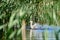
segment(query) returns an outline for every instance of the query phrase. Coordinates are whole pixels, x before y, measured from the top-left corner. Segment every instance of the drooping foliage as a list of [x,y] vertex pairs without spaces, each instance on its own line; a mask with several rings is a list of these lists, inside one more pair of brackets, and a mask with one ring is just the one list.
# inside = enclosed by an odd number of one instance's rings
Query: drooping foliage
[[[39,22],[40,24],[48,24],[48,25],[60,25],[60,5],[59,4],[60,4],[60,1],[59,0],[0,0],[0,30],[3,30],[2,34],[3,33],[2,39],[9,40],[9,39],[14,39],[16,37],[18,38],[19,37],[18,34],[20,34],[21,33],[21,24],[22,24],[22,21],[23,19],[26,20],[26,24],[29,25],[30,20],[33,20],[34,22]],[[21,36],[21,35],[20,35]],[[21,37],[20,38],[21,38]]]

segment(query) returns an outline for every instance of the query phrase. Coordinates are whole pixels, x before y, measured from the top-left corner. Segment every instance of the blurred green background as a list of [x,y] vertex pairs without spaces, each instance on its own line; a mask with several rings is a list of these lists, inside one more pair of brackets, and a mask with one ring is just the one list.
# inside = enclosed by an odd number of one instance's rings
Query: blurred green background
[[38,22],[42,25],[47,24],[47,25],[51,25],[60,26],[60,0],[0,0],[0,39],[3,40],[15,40],[13,39],[17,38],[15,39],[20,38],[19,40],[22,40],[22,34],[21,36],[22,32],[21,34],[22,23],[23,19],[25,21],[27,26],[30,24],[30,20],[33,20],[33,22]]

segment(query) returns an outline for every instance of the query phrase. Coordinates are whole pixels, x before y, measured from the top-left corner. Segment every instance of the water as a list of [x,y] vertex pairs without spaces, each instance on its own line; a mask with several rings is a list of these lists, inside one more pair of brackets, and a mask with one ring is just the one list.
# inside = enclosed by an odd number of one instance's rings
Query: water
[[[44,40],[44,31],[42,30],[27,30],[27,34],[26,32],[27,36],[27,38],[26,36],[27,40]],[[47,31],[49,33],[46,35],[48,35],[47,39],[50,40],[56,40],[55,36],[53,31],[49,31],[51,32]],[[46,37],[46,36],[45,35],[45,37]]]
[[[56,32],[58,28],[53,28],[55,29],[51,28],[53,29],[41,30],[36,29],[38,30],[34,29],[36,30],[32,29],[26,30],[26,40],[56,40],[55,31],[56,29]],[[58,39],[60,40],[60,34],[59,32],[58,35],[59,38]]]

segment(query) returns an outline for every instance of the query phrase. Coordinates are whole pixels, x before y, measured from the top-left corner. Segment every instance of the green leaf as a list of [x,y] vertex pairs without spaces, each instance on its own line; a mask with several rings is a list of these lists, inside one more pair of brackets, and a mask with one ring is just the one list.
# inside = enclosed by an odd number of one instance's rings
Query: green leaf
[[18,20],[17,19],[15,20],[10,23],[9,22],[8,29],[9,29],[13,27],[17,22],[18,24]]
[[4,25],[0,25],[0,30],[6,27],[8,25],[6,24],[2,24]]
[[0,16],[0,20],[1,19],[6,16],[5,14],[1,14]]
[[17,32],[17,36],[21,33],[22,29],[19,29]]
[[16,32],[17,31],[15,31],[11,33],[9,37],[9,39],[11,39],[15,36]]
[[19,11],[20,17],[22,17],[25,13],[26,12],[22,10],[22,7]]

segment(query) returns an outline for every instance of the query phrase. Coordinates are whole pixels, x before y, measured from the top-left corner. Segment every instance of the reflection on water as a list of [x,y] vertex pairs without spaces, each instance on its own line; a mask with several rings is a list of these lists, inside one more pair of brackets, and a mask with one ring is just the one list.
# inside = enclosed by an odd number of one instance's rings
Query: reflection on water
[[[56,40],[55,34],[54,30],[50,30],[50,32],[48,29],[46,34],[46,30],[35,30],[29,29],[31,30],[26,30],[26,37],[27,39],[25,40]],[[60,35],[59,36],[60,38]],[[59,40],[60,40],[60,39],[59,38]]]
[[[36,40],[43,40],[43,33],[42,35],[43,32],[41,30],[30,30],[30,33],[32,31],[32,35],[29,36],[34,36],[30,39],[33,40],[31,39]],[[33,37],[34,37],[34,38],[33,39]]]
[[59,40],[60,40],[60,32],[59,34]]
[[[56,36],[58,36],[58,40],[60,40],[60,30],[59,32],[60,28],[60,27],[56,27],[48,26],[44,25],[44,27],[36,29],[32,29],[26,30],[26,40],[57,40],[57,37]],[[45,30],[45,28],[46,28],[46,29]],[[57,32],[57,35],[56,34]]]

